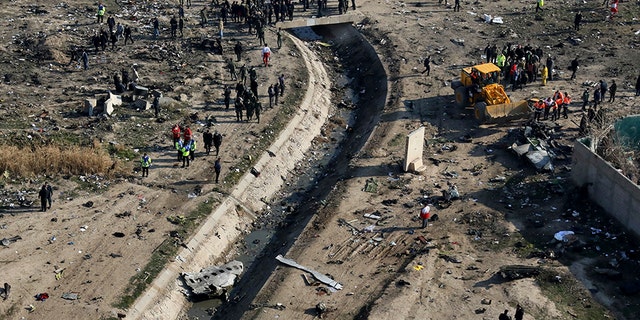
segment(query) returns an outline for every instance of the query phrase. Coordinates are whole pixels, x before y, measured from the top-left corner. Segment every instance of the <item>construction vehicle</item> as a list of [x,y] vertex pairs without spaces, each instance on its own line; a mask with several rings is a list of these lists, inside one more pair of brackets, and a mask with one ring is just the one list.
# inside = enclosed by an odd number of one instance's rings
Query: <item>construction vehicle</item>
[[455,99],[457,104],[462,107],[466,107],[473,106],[476,119],[481,123],[492,123],[504,121],[508,121],[513,119],[529,117],[532,110],[528,102],[524,100],[516,102],[512,102],[500,82],[501,69],[493,63],[486,63],[461,69],[460,80],[451,81],[451,87],[455,93]]

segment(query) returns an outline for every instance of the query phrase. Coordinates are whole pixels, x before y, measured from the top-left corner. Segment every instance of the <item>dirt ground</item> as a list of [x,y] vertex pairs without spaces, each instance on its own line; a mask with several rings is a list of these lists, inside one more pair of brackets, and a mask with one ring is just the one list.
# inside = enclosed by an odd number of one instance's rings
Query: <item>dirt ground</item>
[[[305,281],[299,270],[280,266],[253,303],[268,305],[282,303],[284,310],[265,307],[246,312],[245,318],[313,319],[318,316],[316,304],[325,303],[328,319],[496,319],[499,313],[520,303],[526,310],[525,319],[632,319],[639,309],[638,298],[620,295],[619,285],[636,279],[637,241],[586,200],[570,185],[571,151],[560,156],[555,173],[538,173],[507,150],[522,122],[478,127],[470,111],[456,107],[449,82],[458,77],[460,67],[479,62],[486,43],[530,44],[553,56],[562,73],[544,88],[537,82],[511,94],[514,99],[550,96],[557,89],[569,92],[577,102],[586,81],[618,80],[618,103],[604,106],[620,113],[631,112],[638,103],[632,88],[638,75],[637,2],[621,2],[619,16],[613,21],[606,20],[607,12],[598,1],[545,3],[541,21],[534,19],[535,2],[462,2],[461,12],[435,2],[394,2],[358,1],[358,11],[365,19],[356,25],[374,46],[387,70],[389,93],[384,113],[365,147],[349,163],[349,175],[337,187],[286,257],[333,277],[345,287],[336,293]],[[4,178],[1,238],[22,237],[0,251],[0,281],[12,284],[11,296],[0,304],[0,319],[32,319],[52,316],[67,319],[102,319],[116,316],[118,302],[128,284],[175,227],[165,218],[194,210],[206,199],[219,202],[232,187],[211,183],[213,156],[197,158],[189,170],[178,168],[168,133],[173,122],[188,122],[200,132],[206,117],[216,117],[214,128],[224,133],[223,165],[229,169],[242,160],[276,113],[266,110],[260,123],[237,123],[222,106],[222,87],[233,84],[225,68],[235,39],[242,40],[248,50],[242,63],[260,67],[258,40],[230,24],[225,28],[224,57],[194,47],[215,32],[215,27],[200,28],[198,12],[206,2],[196,1],[186,12],[185,38],[168,40],[168,30],[161,30],[161,40],[152,40],[149,20],[157,13],[166,29],[170,15],[176,13],[175,4],[151,1],[106,2],[108,13],[115,12],[117,21],[135,26],[135,43],[96,54],[90,49],[90,69],[82,72],[75,62],[68,66],[70,45],[91,48],[90,36],[98,27],[93,16],[97,3],[90,1],[59,2],[14,0],[2,9],[0,57],[4,79],[0,85],[0,131],[4,141],[19,143],[28,136],[45,139],[55,137],[69,144],[89,144],[93,139],[149,152],[155,161],[149,177],[142,180],[134,173],[110,181],[90,173],[77,178],[54,174],[27,179]],[[150,111],[122,108],[110,119],[81,116],[83,101],[112,87],[112,74],[137,62],[141,85],[164,92],[163,114],[159,122]],[[291,88],[306,88],[303,65],[290,40],[280,50],[274,48],[273,67],[257,69],[264,104],[267,83],[275,83],[277,74],[284,73]],[[401,173],[405,134],[423,125],[426,129],[424,159],[428,169],[420,174]],[[439,196],[449,181],[457,185],[462,197],[448,206],[434,206],[439,218],[423,231],[417,218],[422,200]],[[9,206],[19,190],[35,201],[38,188],[47,179],[55,186],[53,209],[45,213]],[[568,119],[556,122],[557,142],[570,150],[581,115],[575,102]],[[502,266],[515,264],[543,267],[540,276],[505,282],[496,274]],[[560,230],[577,230],[578,243],[567,247],[552,238]],[[577,54],[582,62],[576,80],[570,82],[566,67]],[[430,77],[420,74],[422,59],[431,54],[433,63]],[[584,24],[580,31],[572,31],[574,12],[583,11]],[[595,267],[614,269],[622,274],[611,279],[595,273]],[[484,24],[482,14],[501,16],[505,24]],[[339,218],[361,230],[373,224],[375,232],[354,234]],[[375,194],[362,191],[369,177],[379,182]],[[62,293],[79,293],[79,300],[62,300]],[[46,292],[52,297],[43,302],[35,301],[34,295]],[[384,217],[379,222],[362,217],[367,212]],[[283,98],[290,104],[296,96],[289,90]],[[275,33],[267,31],[267,41],[275,42]],[[461,142],[460,137],[469,134],[472,142]],[[234,227],[245,230],[249,224]]]

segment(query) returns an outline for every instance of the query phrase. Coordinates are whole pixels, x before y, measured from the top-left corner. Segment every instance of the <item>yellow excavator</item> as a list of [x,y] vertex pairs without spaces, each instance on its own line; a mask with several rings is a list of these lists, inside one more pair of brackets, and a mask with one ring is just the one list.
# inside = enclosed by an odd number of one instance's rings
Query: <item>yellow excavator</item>
[[481,123],[492,123],[512,120],[513,119],[529,117],[532,111],[527,100],[523,100],[516,102],[512,102],[500,82],[501,69],[493,63],[485,63],[461,69],[460,80],[451,81],[451,87],[454,91],[456,103],[462,107],[466,107],[473,106],[476,119]]

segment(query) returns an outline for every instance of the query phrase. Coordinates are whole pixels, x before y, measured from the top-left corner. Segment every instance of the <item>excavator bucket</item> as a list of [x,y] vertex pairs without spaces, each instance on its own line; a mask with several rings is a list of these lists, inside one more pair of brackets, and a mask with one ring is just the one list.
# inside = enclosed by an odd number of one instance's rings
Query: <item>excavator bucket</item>
[[531,109],[526,99],[518,102],[489,105],[483,102],[476,103],[475,108],[475,115],[477,120],[481,123],[494,123],[508,121],[515,119],[528,118],[531,114]]

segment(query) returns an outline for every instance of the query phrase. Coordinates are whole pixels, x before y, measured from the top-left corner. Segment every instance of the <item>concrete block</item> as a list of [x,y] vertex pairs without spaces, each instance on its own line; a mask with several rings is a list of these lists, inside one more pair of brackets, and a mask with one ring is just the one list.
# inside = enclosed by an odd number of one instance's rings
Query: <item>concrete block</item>
[[122,105],[122,98],[120,95],[116,95],[109,92],[109,97],[104,103],[104,108],[103,112],[108,115],[110,115],[113,113],[114,109],[115,106],[119,106]]
[[94,109],[96,108],[97,104],[97,99],[89,98],[90,99],[85,99],[84,103],[83,114],[87,114],[89,116],[93,116]]
[[421,171],[424,169],[423,160],[423,152],[425,127],[420,127],[407,135],[406,147],[405,151],[404,172],[413,171]]
[[138,99],[137,98],[147,99],[149,95],[149,89],[145,87],[136,85],[135,87],[134,85],[133,96],[134,101]]
[[134,105],[136,109],[147,110],[151,109],[152,105],[152,103],[146,100],[142,99],[139,99],[135,101]]

